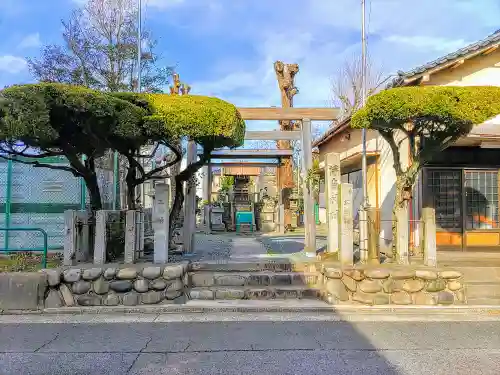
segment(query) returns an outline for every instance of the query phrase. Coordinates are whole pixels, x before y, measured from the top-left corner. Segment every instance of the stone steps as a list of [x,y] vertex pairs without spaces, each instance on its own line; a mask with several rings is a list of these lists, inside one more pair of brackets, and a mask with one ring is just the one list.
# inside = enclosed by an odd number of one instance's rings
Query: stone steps
[[466,287],[467,303],[471,305],[473,304],[480,305],[500,304],[500,267],[454,267],[463,274],[464,283]]
[[466,282],[466,293],[469,304],[471,300],[478,299],[493,299],[500,300],[500,282]]
[[292,264],[288,259],[274,259],[272,260],[263,260],[232,261],[226,263],[205,261],[191,264],[188,274],[188,297],[193,300],[262,300],[285,299],[317,299],[321,297],[319,284],[321,280],[320,273],[316,271],[316,261],[297,264]]
[[253,286],[257,287],[274,286],[314,286],[318,284],[319,280],[319,274],[312,272],[272,272],[268,271],[248,272],[211,272],[204,271],[200,272],[189,272],[189,287],[234,287]]
[[313,260],[309,260],[297,262],[292,262],[288,259],[284,258],[271,258],[273,259],[261,260],[256,260],[234,261],[225,262],[220,260],[196,262],[191,263],[190,268],[190,272],[199,272],[203,271],[214,272],[261,272],[265,271],[276,272],[316,272],[321,270],[321,261]]
[[298,285],[293,286],[260,287],[242,286],[227,286],[201,287],[191,288],[188,293],[188,297],[192,300],[264,300],[287,299],[310,299],[319,300],[322,291],[318,288]]

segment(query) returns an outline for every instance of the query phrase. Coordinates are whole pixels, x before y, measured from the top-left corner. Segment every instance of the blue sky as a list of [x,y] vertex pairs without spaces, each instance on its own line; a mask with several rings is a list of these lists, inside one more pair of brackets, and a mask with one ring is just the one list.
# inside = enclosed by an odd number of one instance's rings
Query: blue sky
[[[272,63],[277,59],[300,64],[300,71],[295,81],[301,92],[295,97],[295,106],[331,106],[331,79],[339,65],[360,51],[360,0],[143,0],[145,9],[143,21],[159,41],[159,50],[164,65],[176,65],[183,81],[191,84],[194,94],[215,95],[240,106],[262,106],[279,105],[279,94]],[[485,37],[500,28],[500,0],[367,0],[368,46],[373,63],[387,75],[400,70],[407,70]],[[60,43],[61,19],[66,18],[72,9],[84,0],[0,0],[0,86],[32,81],[24,58],[37,56],[43,44]],[[250,128],[263,126],[256,124],[249,124]]]

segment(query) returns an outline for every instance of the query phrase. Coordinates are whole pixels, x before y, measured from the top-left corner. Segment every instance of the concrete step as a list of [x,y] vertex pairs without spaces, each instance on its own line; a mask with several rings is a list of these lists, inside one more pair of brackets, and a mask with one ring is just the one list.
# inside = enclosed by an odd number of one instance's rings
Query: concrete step
[[286,299],[319,299],[321,295],[321,289],[304,286],[281,286],[279,287],[216,287],[194,288],[190,289],[188,293],[190,300],[263,300]]
[[225,262],[218,260],[212,261],[192,262],[189,269],[193,272],[207,271],[212,272],[259,272],[263,271],[280,272],[315,272],[321,270],[321,262],[314,259],[307,259],[303,261],[291,261],[290,259],[273,257],[272,259],[236,261],[231,261]]
[[485,282],[483,283],[500,282],[500,267],[479,267],[473,266],[469,267],[449,267],[462,273],[465,284],[474,283]]
[[500,282],[466,282],[466,292],[467,300],[469,301],[472,299],[500,299]]
[[233,287],[254,286],[258,287],[271,286],[314,286],[318,284],[319,278],[319,273],[315,272],[272,272],[268,271],[248,272],[189,272],[189,287],[196,287],[228,286]]
[[476,306],[480,305],[487,306],[500,306],[500,298],[467,298],[467,305],[472,306],[476,305]]

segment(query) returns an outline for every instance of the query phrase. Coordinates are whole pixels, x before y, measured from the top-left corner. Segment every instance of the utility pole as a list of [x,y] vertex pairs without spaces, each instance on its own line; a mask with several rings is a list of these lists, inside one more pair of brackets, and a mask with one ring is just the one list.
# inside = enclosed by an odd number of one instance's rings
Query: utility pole
[[[142,88],[141,85],[141,73],[142,51],[142,0],[138,0],[137,19],[137,92],[140,93]],[[145,185],[143,182],[140,187],[138,187],[136,194],[140,194],[141,206],[144,207],[145,205]],[[140,159],[139,162],[144,169],[145,163],[143,159]]]
[[[367,72],[366,53],[366,41],[365,18],[365,0],[361,0],[362,16],[362,28],[361,26],[362,41],[361,82],[361,103],[364,107],[366,103],[366,76]],[[367,166],[367,131],[364,127],[362,130],[362,174],[363,196],[363,203],[362,203],[365,208],[369,205],[368,195]]]
[[138,51],[137,56],[137,90],[140,94],[141,90],[141,76],[142,44],[142,0],[138,0],[138,17],[137,22],[138,24],[138,28],[137,33],[138,31],[137,48]]

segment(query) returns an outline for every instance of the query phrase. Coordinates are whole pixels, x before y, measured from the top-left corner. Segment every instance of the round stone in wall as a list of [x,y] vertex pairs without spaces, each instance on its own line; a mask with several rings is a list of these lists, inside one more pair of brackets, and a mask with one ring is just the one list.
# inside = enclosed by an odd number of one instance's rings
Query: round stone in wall
[[408,293],[404,292],[396,292],[391,295],[391,302],[392,304],[401,305],[408,305],[412,304],[412,299],[410,295]]
[[145,267],[142,272],[142,275],[144,278],[152,280],[157,278],[160,277],[160,276],[162,272],[162,268],[160,267],[155,266],[153,267]]
[[181,290],[185,287],[180,279],[177,279],[173,281],[167,286],[167,290],[169,291],[176,290]]
[[64,281],[68,283],[72,283],[77,281],[80,280],[81,274],[81,269],[68,269],[63,272],[63,277]]
[[325,269],[324,267],[323,273],[327,278],[340,279],[342,278],[343,274],[342,270],[341,269],[326,267]]
[[386,269],[370,269],[364,271],[364,275],[369,278],[374,279],[385,279],[389,277],[390,276],[390,272]]
[[436,305],[437,303],[437,298],[435,295],[423,292],[419,292],[414,294],[413,299],[414,297],[414,303],[417,305]]
[[164,297],[168,300],[173,300],[181,296],[184,293],[181,291],[174,291],[176,290],[170,291],[166,290],[164,293]]
[[61,281],[61,270],[47,269],[43,271],[47,276],[47,279],[48,285],[53,287],[59,285]]
[[102,295],[108,293],[109,289],[109,282],[106,280],[102,278],[100,278],[93,282],[93,289],[96,294]]
[[163,278],[167,280],[170,280],[182,277],[184,267],[181,265],[176,265],[174,266],[166,266],[163,272]]
[[108,306],[116,306],[120,304],[120,298],[117,294],[113,293],[108,293],[103,299],[103,305]]
[[353,301],[368,305],[372,305],[373,303],[373,295],[359,291],[355,293],[354,292],[352,299]]
[[151,288],[155,290],[160,291],[164,290],[167,286],[167,282],[163,279],[156,279],[158,280],[154,280],[151,284]]
[[131,280],[136,278],[137,276],[137,269],[133,268],[124,268],[117,271],[116,277],[117,279],[126,280]]
[[460,281],[456,280],[450,280],[452,281],[448,281],[447,285],[449,290],[454,291],[456,291],[462,288],[462,283]]
[[351,269],[353,270],[348,270],[344,271],[344,275],[346,275],[352,279],[356,281],[360,281],[364,279],[365,277],[362,271],[357,269]]
[[58,308],[63,306],[64,305],[60,294],[57,290],[51,288],[44,302],[45,304],[45,308]]
[[349,291],[355,292],[357,288],[357,284],[355,280],[350,277],[343,276],[345,277],[342,278],[342,282]]
[[385,305],[390,304],[390,297],[388,294],[378,293],[380,294],[375,294],[373,298],[373,304],[376,305]]
[[89,269],[85,269],[83,272],[82,278],[85,280],[92,281],[97,279],[98,278],[99,278],[102,273],[102,269],[100,268],[93,268]]
[[105,279],[110,280],[114,278],[116,276],[117,270],[116,268],[108,268],[104,271],[103,275]]
[[440,272],[440,277],[444,279],[457,279],[461,277],[462,276],[461,272],[456,271],[452,270],[448,270]]
[[135,292],[130,292],[123,295],[123,305],[128,306],[136,306],[139,302],[139,295]]
[[118,280],[116,281],[111,281],[110,284],[110,288],[115,291],[120,293],[127,292],[131,290],[133,286],[131,281],[125,280]]
[[141,294],[140,298],[140,302],[143,304],[155,304],[159,303],[162,299],[162,293],[158,291],[149,291],[149,292]]
[[435,280],[438,278],[438,274],[436,272],[429,270],[416,270],[415,274],[417,278],[419,278],[423,280]]
[[444,291],[442,291],[437,294],[438,304],[449,305],[454,303],[454,294],[450,292]]
[[361,281],[358,286],[361,291],[367,293],[374,293],[378,292],[382,290],[382,287],[380,281],[376,280],[368,280],[364,279],[366,280]]
[[457,301],[460,303],[465,303],[466,301],[466,297],[464,289],[462,289],[455,292],[456,300]]
[[59,288],[60,291],[63,298],[63,300],[66,306],[74,306],[75,302],[74,297],[67,285],[63,284],[61,284]]
[[134,282],[134,288],[137,292],[142,293],[147,292],[149,289],[149,281],[144,279],[139,279]]
[[74,294],[78,294],[78,295],[87,293],[89,291],[91,287],[91,283],[87,281],[80,280],[75,283],[72,284],[72,291]]
[[99,296],[95,295],[81,295],[77,297],[77,303],[82,306],[100,306],[101,304],[101,299]]
[[409,279],[411,280],[406,280],[403,285],[403,290],[410,293],[415,293],[420,291],[424,288],[425,284],[422,280],[416,279]]
[[442,279],[437,279],[439,280],[434,280],[429,282],[426,288],[426,291],[431,292],[438,292],[444,290],[446,287],[446,281]]
[[413,279],[411,278],[415,277],[415,271],[413,270],[395,270],[391,272],[391,278],[396,280],[405,279]]

